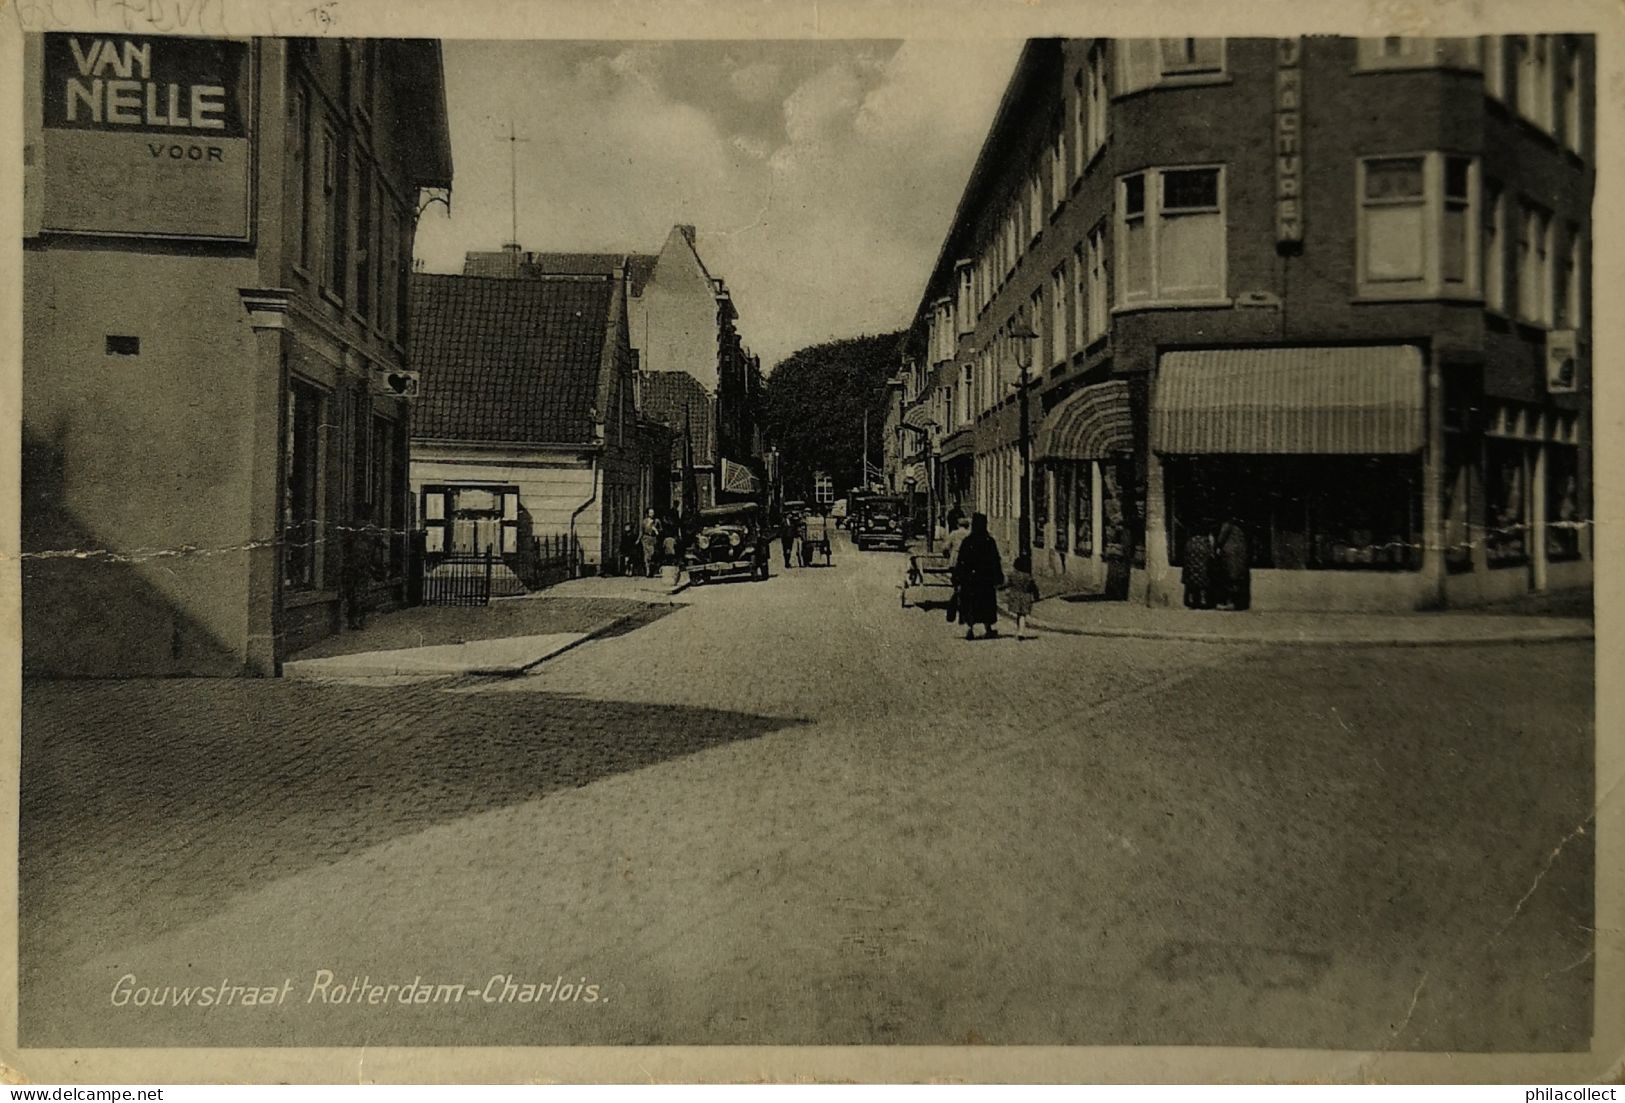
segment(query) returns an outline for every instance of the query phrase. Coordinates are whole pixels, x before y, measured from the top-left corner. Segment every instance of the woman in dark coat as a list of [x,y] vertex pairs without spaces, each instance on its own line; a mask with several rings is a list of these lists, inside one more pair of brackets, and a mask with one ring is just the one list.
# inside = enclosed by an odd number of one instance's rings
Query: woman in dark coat
[[1221,608],[1244,610],[1250,606],[1250,550],[1247,534],[1239,521],[1232,517],[1221,524],[1214,538],[1215,572],[1217,576],[1214,597]]
[[997,593],[1005,581],[998,546],[988,531],[988,523],[985,514],[977,513],[972,516],[971,532],[959,545],[953,574],[958,593],[960,622],[966,626],[966,640],[974,639],[974,625],[983,624],[987,638],[998,635],[995,626],[998,616]]
[[1185,544],[1182,577],[1185,607],[1195,609],[1207,609],[1213,607],[1212,590],[1212,575],[1214,567],[1214,538],[1205,528],[1197,526],[1188,537]]

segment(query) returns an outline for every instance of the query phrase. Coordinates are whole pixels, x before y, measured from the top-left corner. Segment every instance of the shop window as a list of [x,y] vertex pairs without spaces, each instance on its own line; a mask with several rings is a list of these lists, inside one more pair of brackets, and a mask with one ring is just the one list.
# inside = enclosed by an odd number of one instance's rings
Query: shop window
[[1225,520],[1237,521],[1247,536],[1251,565],[1260,569],[1407,570],[1419,567],[1419,463],[1414,457],[1290,456],[1286,457],[1218,456],[1168,460],[1165,465],[1170,563],[1183,567],[1185,545],[1192,532],[1214,530]]
[[1046,532],[1049,520],[1049,485],[1051,472],[1048,465],[1038,465],[1031,470],[1031,491],[1033,503],[1032,524],[1032,543],[1034,547],[1044,548],[1046,541]]
[[1093,501],[1093,463],[1082,463],[1074,467],[1073,482],[1074,549],[1077,555],[1088,557],[1093,555],[1092,505]]
[[1055,537],[1054,542],[1055,550],[1063,554],[1069,552],[1071,547],[1071,522],[1070,506],[1073,492],[1071,484],[1073,476],[1073,464],[1063,463],[1054,466],[1054,479],[1055,483],[1054,502],[1055,511],[1054,526]]
[[321,475],[320,429],[324,402],[322,392],[300,381],[291,382],[287,394],[283,526],[285,583],[292,589],[313,589],[317,583],[318,546],[320,531],[319,515]]
[[1453,573],[1461,573],[1473,570],[1472,497],[1473,493],[1475,441],[1458,433],[1446,433],[1444,440],[1444,456],[1442,486],[1443,491],[1444,557],[1447,570]]
[[1481,276],[1479,255],[1482,235],[1472,229],[1480,223],[1476,213],[1478,168],[1476,159],[1434,153],[1362,159],[1358,165],[1360,204],[1359,243],[1359,294],[1379,298],[1476,295]]
[[1416,36],[1359,38],[1357,48],[1357,68],[1364,70],[1422,68],[1453,68],[1476,69],[1481,68],[1482,46],[1478,38],[1440,38]]
[[1547,558],[1551,561],[1575,560],[1581,557],[1581,530],[1584,525],[1579,486],[1579,456],[1577,447],[1562,445],[1548,445],[1546,449],[1545,532]]
[[1225,293],[1225,229],[1223,202],[1223,172],[1219,166],[1154,170],[1121,178],[1119,196],[1120,306],[1144,302],[1173,303],[1216,299]]
[[1491,568],[1521,565],[1528,563],[1527,531],[1526,458],[1524,445],[1514,441],[1491,440],[1486,443],[1486,495],[1487,529],[1485,543],[1487,561]]

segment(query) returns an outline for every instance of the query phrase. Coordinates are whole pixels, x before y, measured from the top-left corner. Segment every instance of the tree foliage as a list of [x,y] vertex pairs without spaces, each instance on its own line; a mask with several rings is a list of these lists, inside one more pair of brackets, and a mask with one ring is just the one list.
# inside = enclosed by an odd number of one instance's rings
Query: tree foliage
[[869,461],[878,467],[883,454],[882,433],[889,400],[887,381],[897,368],[900,331],[837,340],[800,349],[778,364],[766,381],[764,426],[769,444],[779,450],[786,497],[810,497],[815,471],[826,471],[834,478],[838,497],[862,481],[864,414],[868,414]]

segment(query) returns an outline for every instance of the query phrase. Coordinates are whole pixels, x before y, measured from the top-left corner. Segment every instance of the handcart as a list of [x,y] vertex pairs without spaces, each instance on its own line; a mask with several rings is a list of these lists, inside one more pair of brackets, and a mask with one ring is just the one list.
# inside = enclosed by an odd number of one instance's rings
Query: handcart
[[901,591],[901,607],[908,608],[912,603],[923,604],[927,602],[948,602],[953,594],[952,560],[945,554],[919,553],[909,555],[909,563]]
[[810,514],[804,518],[802,525],[801,561],[803,566],[810,566],[815,553],[821,553],[826,566],[831,565],[832,553],[833,522],[826,515]]

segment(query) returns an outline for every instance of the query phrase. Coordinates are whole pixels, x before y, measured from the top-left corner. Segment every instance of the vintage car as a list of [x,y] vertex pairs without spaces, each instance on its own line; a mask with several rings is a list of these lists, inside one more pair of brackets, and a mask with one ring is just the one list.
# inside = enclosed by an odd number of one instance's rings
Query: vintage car
[[752,501],[703,509],[699,511],[699,529],[688,553],[685,566],[693,583],[699,584],[719,578],[738,577],[765,579],[769,576],[769,541],[762,524],[760,506]]
[[861,550],[879,546],[892,546],[901,549],[906,548],[908,540],[907,512],[902,499],[893,496],[873,495],[864,497],[857,504],[850,523],[857,547]]

